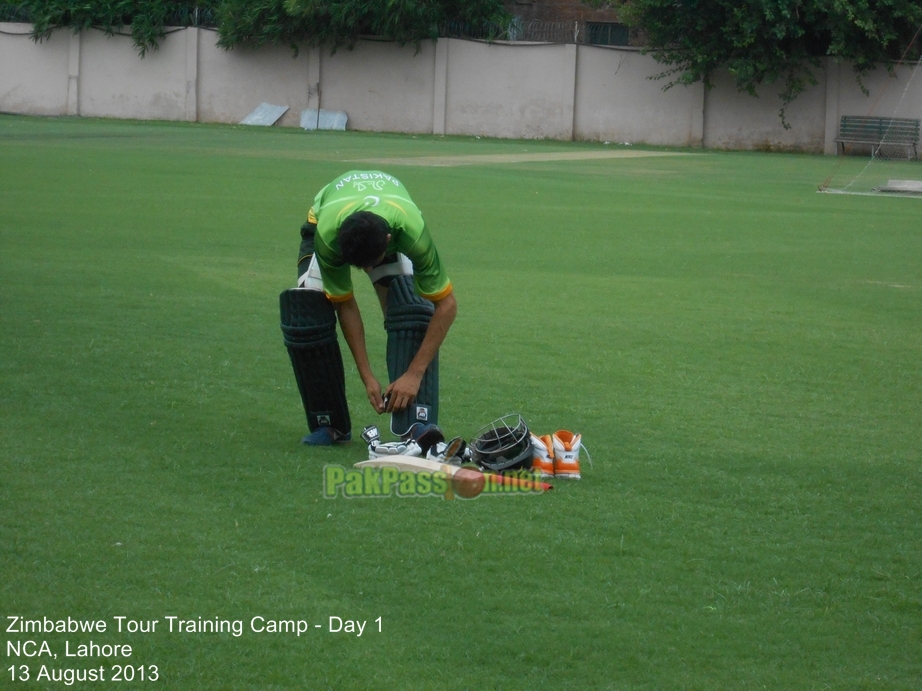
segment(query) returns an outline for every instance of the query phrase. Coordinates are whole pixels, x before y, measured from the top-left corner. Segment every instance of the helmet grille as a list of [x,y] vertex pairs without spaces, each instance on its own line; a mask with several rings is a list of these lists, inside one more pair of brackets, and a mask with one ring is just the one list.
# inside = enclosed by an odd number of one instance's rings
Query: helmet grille
[[479,465],[497,471],[523,466],[531,461],[532,453],[530,437],[528,428],[521,416],[517,414],[511,414],[498,419],[481,429],[471,443],[472,457]]

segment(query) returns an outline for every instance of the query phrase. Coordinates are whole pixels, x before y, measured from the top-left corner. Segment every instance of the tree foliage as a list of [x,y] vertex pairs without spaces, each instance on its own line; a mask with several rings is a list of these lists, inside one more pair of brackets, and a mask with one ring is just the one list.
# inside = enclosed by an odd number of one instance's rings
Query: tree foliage
[[38,41],[48,38],[56,28],[70,27],[77,31],[96,27],[111,35],[130,27],[131,35],[142,56],[150,49],[156,49],[166,33],[166,27],[193,25],[213,16],[218,0],[202,0],[198,2],[178,0],[22,0],[5,4],[15,7],[21,15],[33,23],[32,37]]
[[438,38],[443,28],[451,23],[504,25],[508,17],[501,0],[468,0],[462,3],[442,0],[224,0],[220,13],[221,44],[228,47],[245,43],[258,45],[267,42],[294,44],[298,41],[336,46],[352,43],[361,36],[374,36],[403,43],[417,43],[422,40]]
[[64,0],[0,0],[0,11],[5,7],[9,16],[26,18],[33,23],[33,37],[36,41],[48,38],[54,30],[64,27],[80,30],[95,27],[113,35],[130,27],[132,37],[142,57],[148,49],[156,49],[165,35],[167,26],[210,25],[218,29],[220,46],[228,49],[241,45],[258,46],[267,43],[290,45],[296,50],[299,44],[327,44],[333,47],[354,43],[360,36],[367,35],[408,43],[438,37],[443,26],[454,24],[503,27],[509,19],[501,0],[470,0],[460,3],[443,0]]
[[[668,85],[702,82],[709,87],[715,70],[722,67],[728,69],[740,89],[756,95],[758,86],[778,82],[783,84],[781,98],[786,106],[810,84],[816,84],[812,69],[820,66],[820,57],[833,56],[853,63],[859,79],[878,63],[899,60],[910,46],[922,23],[922,4],[917,0],[625,0],[624,20],[644,33],[647,49],[658,61],[670,67],[659,76],[670,78]],[[918,58],[920,38],[916,38],[909,57]],[[608,5],[608,0],[585,0],[589,5]]]

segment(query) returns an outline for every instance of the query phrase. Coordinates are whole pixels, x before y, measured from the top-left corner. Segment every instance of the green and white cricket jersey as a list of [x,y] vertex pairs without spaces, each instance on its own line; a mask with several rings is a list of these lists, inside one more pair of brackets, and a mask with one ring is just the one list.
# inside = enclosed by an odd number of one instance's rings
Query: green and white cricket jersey
[[351,267],[342,260],[338,245],[338,231],[344,220],[355,211],[368,211],[384,218],[390,227],[391,238],[385,253],[401,252],[411,261],[414,271],[413,277],[417,292],[424,297],[436,301],[448,296],[452,288],[420,211],[402,184],[394,177],[379,171],[349,171],[331,182],[318,193],[308,216],[308,221],[317,225],[314,250],[321,272],[324,291],[333,303],[349,299],[353,293]]

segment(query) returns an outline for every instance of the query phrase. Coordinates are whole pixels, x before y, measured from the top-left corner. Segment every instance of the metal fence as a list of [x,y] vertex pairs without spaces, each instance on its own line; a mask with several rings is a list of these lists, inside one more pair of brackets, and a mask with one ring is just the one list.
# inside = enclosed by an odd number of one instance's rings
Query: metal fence
[[181,6],[174,10],[165,22],[165,25],[172,26],[205,27],[214,29],[217,25],[216,11],[212,8],[202,8],[195,6]]
[[629,45],[630,39],[629,28],[625,25],[616,23],[576,21],[556,22],[532,20],[527,21],[516,17],[507,26],[493,23],[467,24],[455,22],[446,24],[439,32],[443,37],[532,42],[604,45]]

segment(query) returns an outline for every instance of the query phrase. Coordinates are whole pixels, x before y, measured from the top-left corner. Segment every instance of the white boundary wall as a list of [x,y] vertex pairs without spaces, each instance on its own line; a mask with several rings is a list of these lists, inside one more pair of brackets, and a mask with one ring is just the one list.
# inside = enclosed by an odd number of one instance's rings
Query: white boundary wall
[[[664,82],[650,79],[663,68],[637,50],[561,44],[488,43],[450,39],[422,43],[420,50],[387,42],[361,41],[352,50],[303,49],[296,58],[288,47],[225,50],[217,47],[215,32],[191,27],[170,32],[157,49],[140,58],[129,36],[59,30],[39,45],[29,39],[29,24],[0,23],[0,112],[237,123],[262,101],[290,107],[278,124],[297,127],[302,109],[345,110],[352,130],[623,142],[713,148],[798,150],[834,153],[836,128],[841,114],[867,114],[877,102],[876,114],[890,113],[901,97],[912,69],[900,68],[892,79],[882,67],[864,80],[871,95],[862,94],[850,67],[829,59],[815,75],[820,83],[800,96],[785,112],[790,129],[782,127],[777,89],[766,88],[759,99],[737,91],[728,74],[717,74],[713,90],[697,85],[662,90]],[[901,116],[922,117],[922,84],[916,84],[901,108]]]

